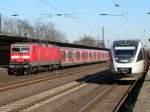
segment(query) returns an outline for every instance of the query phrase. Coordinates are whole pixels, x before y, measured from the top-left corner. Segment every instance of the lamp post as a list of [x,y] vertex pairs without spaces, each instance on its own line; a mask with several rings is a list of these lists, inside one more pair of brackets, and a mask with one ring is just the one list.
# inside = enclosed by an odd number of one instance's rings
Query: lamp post
[[28,38],[30,37],[29,30],[30,32],[33,27],[27,26],[25,27],[24,28],[24,36]]
[[0,15],[0,33],[2,32],[1,25],[2,27],[1,16],[1,12]]
[[[145,13],[149,15],[150,15],[150,12]],[[148,39],[149,41],[150,43],[150,38]]]

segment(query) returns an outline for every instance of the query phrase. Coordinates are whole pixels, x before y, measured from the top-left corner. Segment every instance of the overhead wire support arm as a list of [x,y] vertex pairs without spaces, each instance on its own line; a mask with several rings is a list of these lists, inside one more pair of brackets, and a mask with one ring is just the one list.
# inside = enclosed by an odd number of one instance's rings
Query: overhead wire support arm
[[107,16],[118,16],[127,17],[125,15],[119,14],[112,14],[102,13],[98,15]]

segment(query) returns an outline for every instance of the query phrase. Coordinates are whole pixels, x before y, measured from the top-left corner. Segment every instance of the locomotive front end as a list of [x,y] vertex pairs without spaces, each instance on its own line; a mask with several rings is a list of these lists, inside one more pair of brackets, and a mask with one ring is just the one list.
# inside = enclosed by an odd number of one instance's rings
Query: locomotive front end
[[111,71],[115,77],[121,78],[136,79],[140,77],[141,77],[144,72],[145,64],[144,53],[142,45],[140,41],[136,40],[118,40],[113,43],[113,46],[111,51],[112,55],[112,63],[110,65]]
[[30,66],[30,48],[29,44],[12,44],[11,47],[10,58],[10,62],[9,73],[11,74],[15,72],[19,73],[17,72],[23,73],[26,68],[27,70]]

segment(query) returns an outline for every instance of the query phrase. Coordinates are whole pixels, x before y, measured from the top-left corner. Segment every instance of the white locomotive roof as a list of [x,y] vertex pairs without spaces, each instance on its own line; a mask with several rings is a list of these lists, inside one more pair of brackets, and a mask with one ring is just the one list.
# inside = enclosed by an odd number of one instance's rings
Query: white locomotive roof
[[142,42],[139,40],[117,40],[113,42],[113,47],[120,46],[138,46],[139,42],[140,43]]

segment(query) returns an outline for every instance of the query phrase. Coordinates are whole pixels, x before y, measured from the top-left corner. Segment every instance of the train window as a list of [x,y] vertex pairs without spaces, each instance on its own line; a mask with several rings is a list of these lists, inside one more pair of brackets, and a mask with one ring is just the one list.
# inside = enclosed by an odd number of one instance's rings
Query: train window
[[96,57],[96,52],[94,52],[94,57]]
[[84,58],[84,53],[82,53],[82,58]]
[[62,59],[65,59],[66,58],[66,54],[63,50],[62,52]]
[[82,58],[86,58],[87,54],[88,53],[83,52],[85,53],[82,53]]
[[89,55],[90,59],[92,57],[92,53],[90,51]]
[[143,54],[142,49],[141,49],[138,55],[137,61],[139,61],[143,60]]
[[73,52],[72,54],[72,58],[74,58],[75,54]]
[[94,57],[94,53],[92,53],[91,55],[92,59]]
[[115,50],[114,53],[115,53],[115,57],[121,57],[119,58],[124,57],[133,57],[134,55],[135,50],[129,49],[118,49],[120,50]]
[[98,52],[98,57],[100,57],[100,52]]
[[68,52],[68,58],[72,58],[72,52]]
[[63,57],[66,58],[66,52],[63,52]]
[[78,52],[76,52],[76,58],[80,58],[80,53]]
[[16,47],[12,48],[12,52],[20,52],[20,48],[14,48]]
[[26,53],[29,52],[29,47],[22,47],[21,50],[22,53]]

